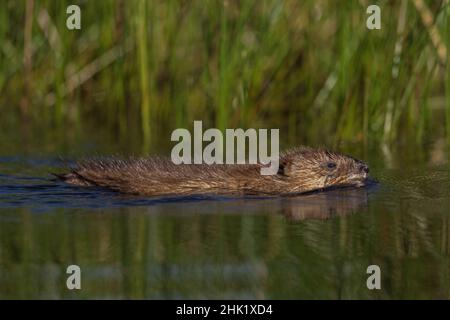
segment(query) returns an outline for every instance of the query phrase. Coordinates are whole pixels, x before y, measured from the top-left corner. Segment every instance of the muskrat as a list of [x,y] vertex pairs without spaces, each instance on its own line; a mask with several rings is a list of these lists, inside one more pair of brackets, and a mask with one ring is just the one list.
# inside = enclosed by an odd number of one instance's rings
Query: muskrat
[[313,149],[306,147],[299,147],[286,151],[280,155],[278,173],[274,175],[260,175],[261,164],[187,164],[175,165],[169,158],[157,157],[121,159],[113,158],[85,159],[75,165],[68,174],[54,174],[63,181],[72,185],[104,187],[121,193],[148,196],[204,195],[208,194],[225,195],[291,195],[326,189],[332,187],[349,186],[360,187],[366,185],[369,169],[366,163],[349,156],[320,149]]

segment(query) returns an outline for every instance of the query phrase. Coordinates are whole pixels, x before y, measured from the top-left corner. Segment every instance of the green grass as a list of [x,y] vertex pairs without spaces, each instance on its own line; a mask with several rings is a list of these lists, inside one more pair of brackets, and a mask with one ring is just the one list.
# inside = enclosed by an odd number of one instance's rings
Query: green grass
[[148,141],[150,134],[150,97],[149,74],[148,59],[149,53],[147,41],[147,16],[146,12],[147,8],[147,4],[145,0],[139,0],[137,11],[137,35],[138,57],[138,62],[140,74],[141,108],[141,119],[144,141]]
[[[0,2],[0,106],[4,121],[26,122],[52,131],[83,126],[87,123],[106,129],[120,138],[136,131],[144,144],[162,138],[161,130],[172,130],[179,126],[191,127],[193,120],[203,120],[206,125],[222,128],[245,127],[281,128],[281,139],[293,143],[321,143],[336,145],[343,143],[380,144],[391,145],[403,141],[422,141],[447,136],[450,142],[450,67],[439,62],[428,28],[423,25],[421,14],[411,1],[380,2],[382,30],[366,30],[366,9],[371,1],[331,2],[327,1],[259,0],[231,1],[208,0],[204,1],[152,0],[79,2],[82,12],[82,31],[67,30],[65,8],[74,1],[35,1],[32,16],[31,42],[26,40],[26,24],[31,18],[25,14],[27,2],[5,1]],[[449,10],[444,1],[426,1],[448,53],[449,47]],[[25,66],[23,58],[27,47],[32,50],[31,65]],[[401,26],[401,16],[405,16],[402,33],[397,31]],[[401,44],[401,50],[395,52],[396,43]],[[399,72],[393,77],[394,67]]]

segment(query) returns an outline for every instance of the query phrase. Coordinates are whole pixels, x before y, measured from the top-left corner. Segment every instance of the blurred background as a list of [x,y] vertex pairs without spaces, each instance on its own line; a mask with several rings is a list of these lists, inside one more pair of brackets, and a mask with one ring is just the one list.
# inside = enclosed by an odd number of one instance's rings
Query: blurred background
[[[420,0],[376,1],[381,9],[381,30],[366,29],[367,8],[373,1],[360,0],[346,1],[247,0],[243,1],[123,0],[83,1],[7,1],[0,2],[0,101],[2,137],[1,149],[14,151],[18,143],[34,145],[50,150],[56,146],[87,136],[86,140],[102,138],[103,144],[121,145],[112,150],[145,152],[170,143],[170,132],[179,127],[192,128],[193,120],[203,120],[205,127],[232,128],[280,128],[281,144],[320,144],[336,148],[346,144],[390,150],[404,144],[420,148],[428,141],[439,141],[441,146],[446,146],[450,136],[450,74],[447,61],[450,38],[449,0],[427,1]],[[81,8],[81,30],[68,30],[66,8],[75,3]]]

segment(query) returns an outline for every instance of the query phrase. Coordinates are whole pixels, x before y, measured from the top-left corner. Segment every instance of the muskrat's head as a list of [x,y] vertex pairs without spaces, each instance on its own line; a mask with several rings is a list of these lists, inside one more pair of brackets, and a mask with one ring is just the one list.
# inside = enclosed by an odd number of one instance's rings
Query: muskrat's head
[[364,186],[367,182],[369,170],[368,166],[363,162],[352,157],[324,150],[319,150],[307,148],[297,148],[281,154],[280,161],[280,168],[278,174],[286,177],[292,185],[292,192],[305,192],[337,186]]

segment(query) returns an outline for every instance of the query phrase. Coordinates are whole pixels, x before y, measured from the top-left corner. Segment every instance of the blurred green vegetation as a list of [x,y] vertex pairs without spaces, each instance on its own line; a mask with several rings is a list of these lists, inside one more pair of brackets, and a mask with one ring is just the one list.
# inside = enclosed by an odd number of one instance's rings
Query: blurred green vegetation
[[[450,74],[447,61],[450,38],[449,1],[376,1],[381,8],[382,30],[366,29],[367,8],[373,1],[284,0],[204,1],[162,0],[45,1],[0,1],[0,103],[2,128],[14,128],[25,123],[46,132],[82,130],[89,125],[119,137],[133,135],[141,144],[164,138],[161,133],[180,127],[191,127],[193,120],[204,120],[205,126],[226,127],[261,127],[281,129],[281,139],[290,143],[322,143],[334,145],[342,142],[391,145],[400,141],[421,143],[424,139],[450,137]],[[82,30],[67,30],[66,25],[66,7],[75,3],[81,7]]]

